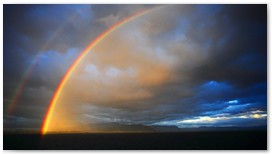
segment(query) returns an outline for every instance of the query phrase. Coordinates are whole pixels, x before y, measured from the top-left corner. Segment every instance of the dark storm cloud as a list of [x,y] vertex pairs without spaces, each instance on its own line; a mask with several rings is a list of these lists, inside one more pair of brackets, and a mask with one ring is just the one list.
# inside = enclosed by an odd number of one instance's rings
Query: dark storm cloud
[[[196,7],[197,13],[192,13],[186,21],[186,29],[185,34],[188,40],[192,40],[197,45],[201,46],[199,53],[204,53],[210,56],[200,65],[193,58],[190,64],[177,69],[179,76],[174,84],[179,86],[168,85],[160,92],[157,99],[173,103],[171,112],[184,114],[186,116],[175,117],[171,117],[171,119],[185,118],[189,116],[199,116],[206,112],[219,113],[235,114],[244,112],[248,110],[266,110],[267,96],[266,76],[267,72],[267,18],[266,5],[210,5],[200,5]],[[233,105],[227,103],[233,100],[238,100],[237,104]],[[179,93],[187,94],[178,100]],[[181,80],[185,74],[190,78]],[[175,51],[182,53],[179,47]]]
[[[103,5],[4,5],[4,93],[4,114],[14,98],[19,85],[22,84],[22,79],[26,78],[26,86],[21,93],[20,98],[16,105],[15,114],[19,116],[26,115],[36,117],[42,119],[52,95],[65,72],[77,56],[88,44],[92,40],[108,27],[102,23],[97,21],[112,14],[118,14],[118,20],[127,16],[135,11],[143,8],[145,6],[130,6],[130,9],[121,5],[111,5],[111,7],[107,7]],[[29,77],[25,78],[24,76],[28,68],[36,62]]]
[[[190,79],[185,80],[189,86],[185,86],[186,91],[194,91],[194,95],[189,95],[186,101],[200,107],[202,104],[211,104],[209,108],[204,108],[199,111],[194,112],[196,115],[207,110],[213,110],[212,108],[216,109],[215,103],[220,108],[224,108],[224,101],[228,101],[236,99],[242,99],[243,101],[238,103],[251,103],[256,108],[263,108],[267,102],[266,97],[267,51],[267,18],[266,5],[223,5],[219,6],[213,5],[200,5],[196,7],[199,13],[193,13],[187,23],[189,28],[185,33],[188,38],[203,47],[200,52],[207,52],[209,56],[202,65],[197,65],[189,69],[181,67],[179,70],[180,77],[184,76],[184,74],[189,74]],[[185,83],[178,80],[174,84],[180,84]],[[175,91],[175,89],[169,89],[169,93]],[[246,109],[241,107],[240,109]]]
[[[266,12],[265,5],[249,5],[240,7],[231,5],[198,5],[184,11],[174,11],[177,10],[182,10],[183,7],[176,6],[168,10],[162,11],[146,19],[148,21],[153,21],[148,27],[144,26],[141,29],[148,40],[150,44],[142,45],[145,47],[149,45],[163,48],[156,54],[163,55],[163,59],[167,61],[168,56],[174,62],[173,75],[170,79],[159,86],[150,87],[146,87],[147,91],[153,96],[143,99],[137,100],[116,100],[112,99],[107,102],[96,101],[90,96],[90,104],[95,105],[104,109],[103,113],[108,113],[107,117],[92,115],[93,111],[84,111],[89,117],[96,116],[109,122],[115,121],[109,117],[116,117],[121,122],[125,122],[137,124],[155,124],[162,120],[162,124],[167,124],[167,121],[175,121],[202,116],[215,116],[219,114],[228,114],[230,117],[222,117],[227,120],[224,125],[231,124],[232,119],[236,119],[235,115],[247,112],[247,111],[266,110],[266,44]],[[158,20],[161,12],[164,12],[164,18],[174,16],[165,21],[177,23],[174,26]],[[245,121],[250,122],[259,120],[258,118],[247,120],[239,118],[237,121]],[[247,16],[252,9],[256,10],[251,18]],[[120,112],[111,112],[111,109],[115,109]],[[241,13],[239,16],[238,20],[235,13]],[[179,125],[176,122],[171,125]],[[255,17],[260,15],[260,19]],[[264,41],[254,41],[255,39]],[[134,57],[130,57],[132,62]],[[160,23],[160,26],[155,26]]]
[[3,119],[4,129],[5,131],[5,128],[10,128],[7,130],[13,130],[11,129],[18,130],[35,130],[39,129],[39,126],[41,122],[42,122],[40,118],[37,119],[33,118],[29,118],[20,116],[4,115]]
[[[52,38],[52,34],[67,21],[70,15],[74,13],[72,8],[66,7],[63,5],[57,6],[59,5],[4,5],[4,64],[5,84],[13,84],[15,80],[16,86],[28,68],[41,50],[48,50],[42,47],[47,44],[52,48],[52,43],[46,43]],[[66,35],[61,38],[53,38],[54,43],[55,42],[69,36]],[[74,32],[73,28],[70,32]],[[62,44],[57,42],[59,46]],[[72,43],[71,41],[66,43]]]
[[[158,82],[159,86],[144,84],[143,93],[152,95],[144,99],[126,100],[118,101],[113,99],[110,103],[102,103],[96,100],[83,107],[84,112],[77,117],[85,122],[109,123],[114,122],[124,124],[144,124],[149,125],[156,124],[181,126],[179,121],[198,118],[202,116],[207,116],[214,119],[207,118],[198,126],[247,125],[261,125],[265,124],[265,118],[254,116],[250,111],[267,111],[267,5],[194,5],[180,6],[176,5],[163,9],[155,14],[145,17],[146,22],[139,28],[145,41],[140,47],[155,52],[164,60],[172,64],[171,75],[166,82]],[[40,59],[28,82],[16,111],[16,116],[38,119],[42,119],[48,104],[61,78],[80,51],[95,37],[114,23],[139,10],[151,7],[151,5],[4,5],[4,105],[9,103],[23,74],[34,58]],[[6,117],[6,122],[17,123],[10,127],[20,127],[16,117]],[[41,123],[37,122],[30,127],[38,127]],[[146,67],[151,64],[147,62],[140,67]],[[157,75],[163,75],[164,71],[159,70]],[[143,58],[130,56],[131,60]],[[223,117],[216,118],[221,114],[227,114]],[[216,123],[205,123],[210,120]],[[126,31],[121,35],[126,36]],[[123,41],[123,47],[127,42]],[[106,56],[112,56],[109,52]],[[153,71],[147,71],[150,75]],[[80,85],[81,89],[86,85]],[[131,48],[132,51],[139,51]],[[242,118],[238,116],[247,116]]]
[[207,17],[205,14],[201,17],[205,19],[202,24],[208,23],[205,28],[195,28],[191,30],[189,35],[195,40],[205,41],[210,38],[211,42],[209,48],[211,55],[208,62],[205,65],[201,66],[194,71],[196,77],[201,76],[202,81],[211,79],[219,81],[227,81],[238,86],[250,86],[259,82],[266,81],[267,59],[266,61],[267,53],[267,18],[266,5],[241,5],[243,6],[225,5],[222,11],[216,14],[211,18]]
[[[14,31],[17,37],[11,37],[16,40],[9,40],[8,42],[19,44],[24,48],[26,52],[33,52],[35,53],[40,52],[39,50],[57,49],[58,51],[63,50],[64,52],[69,48],[67,47],[60,48],[66,44],[69,44],[76,47],[79,45],[82,45],[80,41],[74,41],[81,37],[84,37],[83,32],[79,31],[79,29],[86,27],[90,22],[92,14],[91,10],[90,5],[30,5],[5,5],[6,9],[5,9],[4,27],[10,31]],[[20,41],[16,43],[18,40],[17,36],[24,36],[25,42]],[[81,12],[82,11],[86,12],[83,16]],[[69,30],[69,33],[65,33],[65,32]],[[73,37],[76,39],[69,39]]]
[[[61,52],[66,52],[70,50],[70,48],[77,49],[79,53],[90,41],[107,28],[102,23],[96,22],[100,19],[112,14],[116,14],[120,15],[119,20],[129,14],[129,10],[132,12],[138,8],[130,5],[130,9],[121,5],[111,5],[110,10],[107,5],[93,5],[95,6],[87,5],[4,5],[4,64],[5,62],[4,69],[5,74],[12,74],[8,76],[15,78],[13,80],[18,80],[29,66],[33,60],[43,52]],[[144,7],[139,5],[139,9]]]

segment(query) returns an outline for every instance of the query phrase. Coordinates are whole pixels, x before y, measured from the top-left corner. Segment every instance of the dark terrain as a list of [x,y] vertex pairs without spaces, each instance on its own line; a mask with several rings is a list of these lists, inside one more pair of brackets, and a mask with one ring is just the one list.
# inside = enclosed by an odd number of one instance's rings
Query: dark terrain
[[37,150],[41,149],[52,150],[66,150],[70,149],[77,150],[267,150],[267,130],[239,130],[237,131],[213,131],[191,132],[180,132],[158,133],[115,133],[77,134],[50,134],[43,136],[39,134],[21,133],[4,133],[4,150],[29,150],[33,149]]

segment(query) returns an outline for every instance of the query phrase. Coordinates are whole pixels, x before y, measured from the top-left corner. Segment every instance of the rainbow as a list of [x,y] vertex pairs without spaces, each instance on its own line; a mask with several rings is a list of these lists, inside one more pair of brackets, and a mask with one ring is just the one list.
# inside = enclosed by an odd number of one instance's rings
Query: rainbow
[[41,134],[46,134],[48,130],[54,109],[59,98],[63,89],[73,72],[76,68],[80,62],[90,51],[93,48],[99,43],[106,37],[114,31],[123,25],[131,21],[136,18],[144,15],[150,13],[150,12],[161,8],[165,6],[160,6],[154,8],[143,10],[132,15],[116,23],[109,28],[92,41],[81,53],[75,60],[71,65],[67,71],[64,75],[57,88],[52,98],[44,119],[43,122],[41,129]]
[[11,100],[12,100],[10,104],[9,104],[7,108],[7,112],[9,115],[13,113],[18,102],[19,101],[24,89],[27,84],[27,82],[33,71],[33,70],[38,63],[39,61],[38,55],[46,50],[50,44],[51,43],[61,34],[64,28],[69,22],[77,17],[77,14],[75,13],[73,13],[64,23],[57,28],[51,36],[45,43],[41,48],[34,58],[32,63],[29,65],[21,79]]

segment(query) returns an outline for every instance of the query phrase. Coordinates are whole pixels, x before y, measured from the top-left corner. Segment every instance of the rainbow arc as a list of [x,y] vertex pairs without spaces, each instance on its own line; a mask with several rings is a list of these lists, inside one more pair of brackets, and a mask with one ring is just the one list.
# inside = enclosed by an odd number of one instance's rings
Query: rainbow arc
[[56,104],[61,94],[61,93],[70,77],[73,73],[74,71],[77,67],[80,62],[91,50],[93,48],[99,43],[106,37],[114,31],[123,25],[139,17],[166,6],[167,5],[162,5],[164,6],[161,6],[149,9],[143,10],[132,15],[116,23],[109,28],[101,34],[88,45],[81,53],[72,64],[64,75],[55,92],[52,98],[49,106],[47,111],[41,128],[41,132],[42,134],[46,134],[48,131],[48,130]]

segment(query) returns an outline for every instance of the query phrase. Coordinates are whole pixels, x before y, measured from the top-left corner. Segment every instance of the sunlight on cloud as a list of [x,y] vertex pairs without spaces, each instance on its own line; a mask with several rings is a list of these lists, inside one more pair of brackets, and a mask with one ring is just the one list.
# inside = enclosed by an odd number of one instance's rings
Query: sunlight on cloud
[[[267,118],[267,114],[262,111],[256,110],[258,111],[253,111],[245,113],[238,114],[238,115],[220,116],[206,116],[194,117],[196,118],[182,120],[177,122],[177,124],[195,124],[200,123],[198,124],[209,123],[216,123],[221,121],[225,121],[233,119],[246,119],[250,118],[257,119],[265,119]],[[258,114],[261,113],[263,114]]]
[[[92,131],[96,123],[107,123],[153,125],[184,127],[219,126],[235,126],[244,124],[263,125],[267,117],[266,106],[267,99],[266,94],[267,87],[266,80],[266,54],[265,50],[266,44],[266,22],[254,13],[247,18],[253,8],[228,5],[169,5],[157,10],[131,20],[113,31],[92,48],[69,77],[58,98],[49,131],[76,130]],[[18,10],[19,6],[6,6],[12,8],[4,15],[7,23],[4,28],[6,42],[4,52],[5,59],[4,66],[4,104],[5,108],[11,102],[16,85],[20,81],[25,69],[31,64],[35,63],[34,56],[39,61],[22,91],[22,95],[15,114],[20,114],[43,118],[49,103],[65,73],[69,67],[88,44],[108,28],[140,10],[145,10],[155,5],[132,5],[52,5],[40,6],[32,5]],[[26,110],[31,107],[40,107],[40,110]],[[237,20],[236,14],[241,13],[241,20]],[[13,9],[17,10],[21,13],[14,13]],[[259,41],[252,40],[253,36]],[[259,20],[262,24],[256,24]]]
[[181,120],[183,121],[176,122],[179,123],[209,123],[218,122],[216,121],[231,119],[228,117],[213,117],[205,116],[203,117],[199,117],[195,119]]

